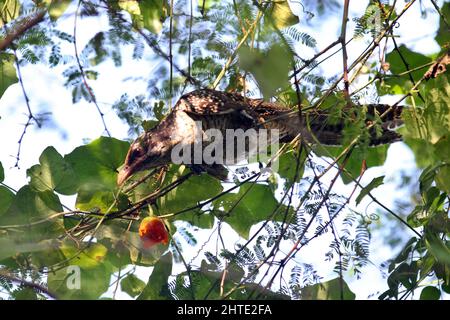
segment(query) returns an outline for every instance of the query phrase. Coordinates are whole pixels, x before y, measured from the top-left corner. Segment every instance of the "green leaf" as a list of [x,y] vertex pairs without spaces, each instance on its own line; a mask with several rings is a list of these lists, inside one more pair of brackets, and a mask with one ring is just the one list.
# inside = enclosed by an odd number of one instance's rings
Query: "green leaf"
[[0,186],[0,216],[6,212],[9,208],[13,200],[14,196],[15,196],[13,192],[7,188],[3,186]]
[[214,215],[206,213],[200,210],[196,211],[192,210],[190,211],[182,214],[178,216],[177,215],[177,220],[180,220],[188,222],[192,225],[203,229],[211,229],[214,225]]
[[373,179],[367,186],[363,188],[358,196],[355,201],[357,206],[359,204],[363,198],[367,195],[374,189],[382,185],[385,176],[381,176]]
[[[163,197],[159,199],[160,208],[161,212],[169,213],[173,213],[189,207],[197,205],[200,202],[211,198],[221,193],[224,188],[218,180],[206,174],[201,175],[195,175],[191,177],[186,181]],[[170,181],[174,181],[180,177],[177,175],[173,175]]]
[[435,182],[436,180],[436,184],[440,189],[448,194],[450,194],[450,164],[446,164],[446,165],[440,167],[437,172]]
[[107,137],[100,137],[87,145],[78,147],[69,154],[64,157],[64,160],[72,166],[73,170],[78,178],[80,187],[93,192],[100,191],[112,191],[116,189],[117,185],[117,170],[123,163],[130,144],[127,142]]
[[0,27],[3,28],[4,24],[4,23],[8,23],[13,20],[19,17],[20,9],[21,5],[19,1],[17,0],[0,0]]
[[445,242],[441,239],[435,234],[428,233],[425,237],[425,243],[427,247],[431,254],[435,257],[437,261],[448,266],[450,266],[450,243],[449,241],[445,241]]
[[225,195],[213,202],[214,209],[221,211],[225,217],[225,221],[241,236],[248,239],[250,229],[253,225],[262,221],[266,221],[276,208],[278,203],[274,196],[272,191],[267,185],[255,184],[246,184],[241,186],[238,193],[230,193]]
[[[402,114],[402,118],[404,119],[405,127],[400,130],[404,137],[407,144],[411,146],[418,160],[419,164],[421,159],[425,166],[434,162],[435,156],[444,161],[449,152],[442,153],[443,159],[439,151],[442,145],[438,143],[443,137],[450,136],[450,85],[447,77],[443,76],[428,81],[423,92],[426,103],[425,108],[406,108]],[[423,143],[417,147],[411,145],[411,141],[421,140],[434,145],[428,148],[431,154],[425,152]],[[437,148],[436,153],[432,149]]]
[[39,221],[44,222],[32,226],[28,226],[25,232],[21,236],[24,241],[38,241],[44,239],[50,239],[60,235],[63,231],[62,216],[44,221],[51,216],[63,211],[61,204],[57,195],[50,191],[40,192],[34,190],[30,186],[26,185],[18,191],[6,213],[0,216],[0,225],[24,225]]
[[155,266],[144,289],[137,299],[140,300],[164,300],[168,299],[167,293],[163,292],[167,289],[168,279],[172,272],[172,254],[169,252],[163,255]]
[[153,33],[158,34],[162,29],[163,23],[165,19],[169,16],[170,12],[170,8],[167,0],[163,0],[141,1],[129,0],[131,1],[120,1],[118,4],[120,8],[128,12],[131,16],[134,25],[139,28],[145,28]]
[[274,0],[271,8],[267,12],[265,18],[270,21],[265,22],[267,23],[272,23],[278,29],[280,29],[295,25],[295,24],[299,23],[299,18],[295,15],[293,13],[291,9],[287,0],[282,1]]
[[130,274],[120,281],[121,290],[125,292],[129,295],[134,298],[142,292],[146,286],[145,282],[144,282],[138,278],[133,274]]
[[8,88],[11,85],[19,81],[16,74],[16,70],[14,66],[14,56],[11,54],[1,53],[0,56],[0,98],[2,97],[4,93]]
[[76,265],[80,267],[85,269],[89,269],[97,267],[103,263],[105,259],[107,252],[107,248],[103,245],[99,243],[93,243],[85,249],[80,253],[80,249],[71,245],[64,245],[60,248],[66,258],[72,260],[73,258],[76,262]]
[[346,282],[343,279],[342,281],[338,278],[331,280],[326,282],[304,287],[301,291],[301,296],[303,300],[355,300],[355,295],[349,288]]
[[444,3],[441,9],[441,12],[443,16],[444,17],[440,16],[439,28],[437,33],[435,39],[441,47],[443,47],[450,42],[450,34],[448,28],[448,21],[450,21],[450,4],[448,1],[444,1]]
[[239,56],[239,66],[252,74],[257,82],[259,87],[263,94],[265,99],[272,97],[275,93],[277,89],[289,86],[288,77],[292,60],[292,54],[279,45],[274,45],[264,52],[255,48],[252,49],[245,46],[241,47],[238,52]]
[[48,7],[48,12],[50,17],[52,21],[56,21],[65,12],[72,1],[70,0],[44,0],[44,2]]
[[[272,168],[276,168],[278,165],[278,169],[277,173],[281,176],[279,177],[286,179],[290,183],[295,182],[299,182],[303,176],[305,160],[307,155],[305,151],[302,151],[299,159],[297,161],[297,154],[295,150],[290,150],[284,153],[276,160],[272,166]],[[299,161],[298,172],[296,172],[297,167],[297,163]]]
[[145,28],[152,32],[156,34],[160,32],[162,28],[162,24],[166,18],[170,15],[170,8],[167,0],[155,0],[153,1],[140,1],[139,4],[143,19],[143,23]]
[[384,87],[381,87],[383,93],[392,94],[404,94],[408,92],[412,86],[410,75],[416,82],[422,77],[426,70],[426,69],[417,70],[401,76],[396,76],[399,74],[408,71],[402,59],[402,57],[407,61],[410,69],[424,65],[431,62],[431,58],[411,50],[404,45],[400,45],[398,49],[392,51],[386,55],[386,61],[390,66],[390,70],[394,76],[392,77],[386,77],[382,83]]
[[110,283],[111,276],[114,271],[108,263],[101,264],[93,268],[86,269],[77,265],[77,259],[73,259],[69,266],[49,273],[47,283],[49,290],[55,294],[60,299],[70,299],[77,300],[98,299],[103,293],[107,291]]
[[75,194],[78,186],[78,179],[70,164],[68,164],[58,152],[52,147],[47,147],[40,156],[39,160],[40,164],[34,166],[27,170],[27,176],[31,177],[30,185],[38,191],[53,190],[61,194],[68,195]]
[[96,191],[92,189],[92,186],[88,185],[88,186],[80,188],[76,200],[76,207],[81,210],[89,211],[94,212],[98,212],[115,211],[116,207],[111,207],[115,200],[113,191]]
[[[388,149],[390,145],[380,145],[382,146],[363,148],[365,149],[356,148],[351,154],[345,165],[345,170],[354,178],[351,179],[346,172],[341,173],[341,177],[344,183],[347,184],[353,182],[361,173],[361,167],[364,159],[366,163],[367,168],[383,165],[386,159]],[[330,146],[324,147],[319,146],[313,151],[319,156],[323,156],[337,158],[345,148],[342,147]],[[338,163],[342,164],[343,160],[342,156]]]
[[5,177],[4,173],[4,169],[1,162],[0,163],[0,182],[4,182],[3,181]]
[[[64,261],[68,261],[68,266],[49,273],[48,278],[48,289],[53,292],[61,299],[98,299],[109,287],[111,275],[115,270],[111,264],[105,259],[107,252],[107,248],[101,244],[97,243],[93,243],[89,246],[80,252],[80,248],[67,243],[62,246],[61,250],[64,256]],[[82,242],[82,246],[88,244]]]
[[145,132],[149,131],[156,126],[159,122],[160,121],[154,120],[144,120],[141,125]]
[[432,286],[428,286],[424,288],[423,289],[420,295],[420,300],[439,300],[439,299],[441,295],[440,290],[437,288]]
[[16,240],[11,238],[0,238],[0,261],[6,258],[19,255],[19,254],[24,253],[46,252],[53,251],[58,247],[59,242],[56,240],[45,240],[37,242],[24,242],[23,237]]
[[137,232],[128,232],[127,237],[127,244],[129,252],[131,263],[136,265],[143,266],[154,266],[159,261],[161,257],[168,249],[168,245],[160,244],[155,245],[150,248],[144,248],[142,240]]

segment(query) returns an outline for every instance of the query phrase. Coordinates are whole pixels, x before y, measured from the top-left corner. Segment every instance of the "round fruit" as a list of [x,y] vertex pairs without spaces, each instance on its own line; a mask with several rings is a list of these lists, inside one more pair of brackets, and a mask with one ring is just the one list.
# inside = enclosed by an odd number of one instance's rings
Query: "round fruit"
[[156,217],[145,217],[142,221],[139,227],[139,234],[143,242],[144,248],[149,248],[155,245],[160,243],[167,244],[169,240],[168,232],[164,223],[162,220]]

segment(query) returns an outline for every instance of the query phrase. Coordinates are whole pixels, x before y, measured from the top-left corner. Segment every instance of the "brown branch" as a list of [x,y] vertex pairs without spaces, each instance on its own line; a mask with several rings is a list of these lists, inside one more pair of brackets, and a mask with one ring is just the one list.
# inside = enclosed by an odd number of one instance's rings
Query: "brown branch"
[[0,52],[10,47],[13,41],[18,38],[27,31],[39,23],[44,19],[46,12],[45,10],[40,10],[30,16],[26,17],[14,28],[10,32],[6,34],[5,38],[2,39],[0,43]]
[[342,47],[343,67],[344,94],[346,100],[348,104],[349,107],[351,103],[350,101],[349,86],[348,71],[349,73],[348,66],[348,57],[346,45],[346,35],[347,25],[348,19],[349,5],[350,0],[345,0],[343,16],[342,20],[341,33],[339,39],[341,43]]
[[36,283],[19,278],[15,276],[4,270],[0,270],[0,277],[8,280],[14,283],[33,289],[38,292],[46,295],[51,298],[56,300],[57,298],[55,294],[51,292],[45,287],[37,283]]
[[446,65],[450,65],[450,49],[449,49],[446,54],[440,57],[429,69],[424,75],[424,79],[427,80],[432,79],[430,78],[435,78],[446,71]]

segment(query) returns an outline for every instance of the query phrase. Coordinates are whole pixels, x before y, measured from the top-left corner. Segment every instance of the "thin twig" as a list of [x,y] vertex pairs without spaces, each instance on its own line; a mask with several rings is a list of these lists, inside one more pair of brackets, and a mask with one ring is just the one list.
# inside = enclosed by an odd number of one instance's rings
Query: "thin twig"
[[91,100],[94,104],[101,118],[102,123],[105,131],[108,136],[111,137],[111,135],[108,129],[104,118],[104,114],[100,108],[98,104],[95,96],[91,88],[88,84],[85,72],[80,60],[77,45],[77,23],[79,12],[80,7],[83,0],[79,0],[77,6],[76,11],[74,17],[73,40],[74,50],[76,61],[83,81],[83,85],[84,85],[91,98]]

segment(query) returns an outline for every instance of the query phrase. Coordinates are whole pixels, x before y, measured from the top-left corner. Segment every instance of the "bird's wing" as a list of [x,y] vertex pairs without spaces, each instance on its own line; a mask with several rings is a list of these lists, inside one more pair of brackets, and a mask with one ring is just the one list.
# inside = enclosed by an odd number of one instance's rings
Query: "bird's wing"
[[182,96],[174,107],[174,110],[180,110],[190,114],[202,116],[215,116],[224,115],[232,113],[241,113],[242,115],[254,120],[257,120],[257,114],[253,111],[245,97],[238,94],[223,92],[210,89],[202,89],[200,90],[196,90]]

